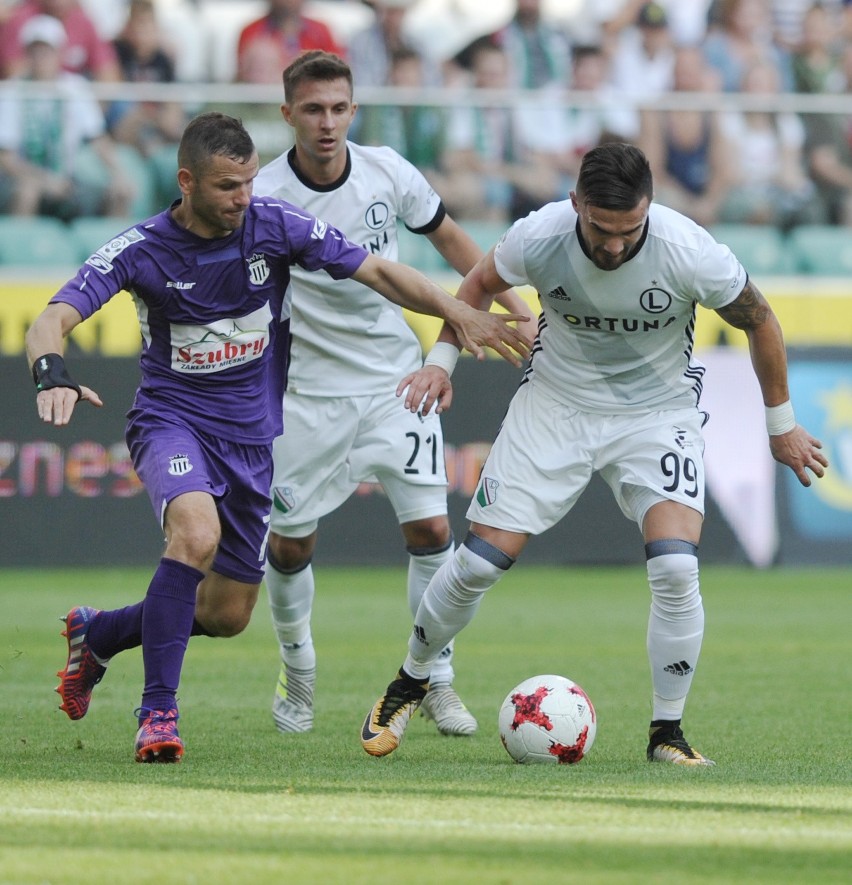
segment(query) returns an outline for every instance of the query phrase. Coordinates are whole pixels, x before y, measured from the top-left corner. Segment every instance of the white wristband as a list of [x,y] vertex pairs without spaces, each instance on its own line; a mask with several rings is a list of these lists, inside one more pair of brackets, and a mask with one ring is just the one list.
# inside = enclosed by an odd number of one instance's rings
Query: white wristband
[[789,400],[779,405],[770,407],[765,407],[765,414],[767,431],[770,436],[780,435],[786,433],[795,428],[796,422],[793,407]]
[[447,342],[436,342],[424,360],[424,365],[434,365],[443,368],[447,373],[451,377],[459,356],[459,350],[453,345]]

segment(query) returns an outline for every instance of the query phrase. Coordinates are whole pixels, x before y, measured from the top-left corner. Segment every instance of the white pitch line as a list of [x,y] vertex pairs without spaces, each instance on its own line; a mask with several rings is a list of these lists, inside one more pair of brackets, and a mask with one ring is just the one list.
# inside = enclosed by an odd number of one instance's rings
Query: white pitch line
[[[671,842],[675,835],[672,831],[661,832],[657,826],[619,824],[609,827],[597,821],[569,825],[564,821],[550,823],[538,820],[527,823],[519,821],[470,820],[431,818],[427,820],[405,820],[398,817],[374,817],[361,821],[340,814],[312,815],[284,812],[273,814],[253,812],[239,815],[239,826],[278,825],[284,822],[311,827],[327,825],[354,830],[368,829],[372,831],[378,826],[405,827],[418,830],[453,830],[468,833],[485,833],[493,837],[496,833],[549,838],[554,835],[565,841],[653,842],[663,844]],[[800,825],[774,826],[769,830],[735,823],[728,828],[711,828],[703,839],[700,834],[677,832],[678,844],[716,844],[720,839],[729,840],[731,844],[773,845],[791,848],[804,844],[819,844],[840,850],[844,844],[850,844],[849,831],[838,823],[837,829],[826,828],[825,821],[814,821],[807,828]],[[5,817],[11,822],[22,818],[50,820],[83,820],[100,823],[137,822],[143,819],[161,823],[165,820],[186,824],[189,828],[223,822],[219,813],[204,815],[196,811],[184,812],[135,809],[124,811],[109,811],[35,808],[0,806],[0,818]],[[229,831],[233,829],[233,821],[228,824]]]

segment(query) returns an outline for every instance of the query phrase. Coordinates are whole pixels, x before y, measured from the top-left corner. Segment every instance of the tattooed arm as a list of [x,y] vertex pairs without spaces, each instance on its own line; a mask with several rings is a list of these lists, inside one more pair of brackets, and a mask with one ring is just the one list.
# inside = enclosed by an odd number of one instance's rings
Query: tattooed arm
[[[777,406],[789,400],[786,350],[780,325],[768,302],[750,279],[742,292],[734,301],[716,312],[729,324],[744,331],[747,337],[752,364],[760,386],[765,406]],[[821,452],[822,442],[812,437],[801,425],[796,425],[791,431],[769,437],[771,453],[776,460],[790,467],[803,485],[809,486],[811,481],[806,470],[810,470],[818,477],[822,477],[829,462]]]
[[750,279],[739,296],[732,303],[716,311],[730,325],[745,332],[748,342],[751,359],[758,379],[766,406],[774,406],[789,400],[787,380],[787,360],[781,327],[769,304]]

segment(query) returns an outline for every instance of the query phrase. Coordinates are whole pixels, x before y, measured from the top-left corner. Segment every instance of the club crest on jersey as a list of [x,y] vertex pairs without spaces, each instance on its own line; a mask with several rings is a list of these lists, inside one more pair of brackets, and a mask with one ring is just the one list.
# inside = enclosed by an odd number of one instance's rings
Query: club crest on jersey
[[264,284],[270,275],[270,270],[264,254],[254,253],[247,262],[248,266],[249,278],[252,284],[258,286]]
[[665,312],[670,306],[672,302],[672,297],[669,293],[662,289],[657,287],[653,287],[642,292],[639,299],[641,307],[648,313],[656,314]]
[[188,455],[184,454],[178,454],[169,457],[169,463],[168,474],[175,476],[181,476],[190,472],[193,468]]
[[390,216],[390,212],[387,204],[381,201],[377,201],[370,205],[366,211],[364,217],[366,226],[372,230],[382,230],[387,224]]
[[483,476],[481,483],[477,492],[476,499],[480,506],[486,507],[494,503],[497,497],[497,492],[500,482],[492,477]]
[[273,501],[275,508],[281,512],[286,513],[290,512],[295,506],[296,502],[294,493],[292,487],[287,486],[283,487],[278,487],[273,490]]

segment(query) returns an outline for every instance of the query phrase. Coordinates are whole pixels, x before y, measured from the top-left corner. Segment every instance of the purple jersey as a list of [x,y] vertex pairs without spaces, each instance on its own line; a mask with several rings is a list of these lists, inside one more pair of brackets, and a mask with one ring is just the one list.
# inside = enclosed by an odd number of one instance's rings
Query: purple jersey
[[170,209],[124,232],[97,251],[51,301],[71,304],[86,319],[123,289],[134,298],[142,332],[141,379],[134,408],[154,411],[161,416],[176,415],[204,432],[232,441],[257,444],[269,442],[281,432],[283,388],[288,347],[291,291],[289,266],[296,263],[308,270],[325,270],[334,280],[352,276],[369,253],[348,241],[341,232],[294,205],[270,198],[252,199],[242,227],[225,238],[204,239],[175,224]]

